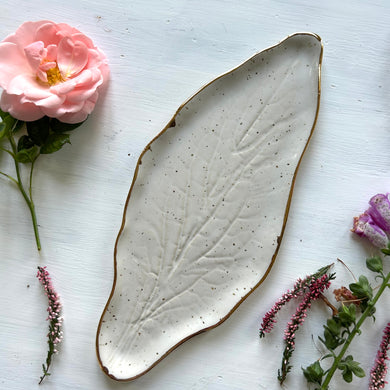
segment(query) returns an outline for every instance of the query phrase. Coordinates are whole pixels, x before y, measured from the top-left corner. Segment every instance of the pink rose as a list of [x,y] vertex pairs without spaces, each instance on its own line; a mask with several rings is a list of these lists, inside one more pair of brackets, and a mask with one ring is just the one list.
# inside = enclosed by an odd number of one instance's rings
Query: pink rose
[[76,29],[64,23],[56,24],[50,21],[40,21],[36,22],[25,22],[19,28],[0,43],[0,86],[3,90],[0,102],[0,108],[19,120],[28,121],[33,121],[46,116],[55,118],[65,123],[76,123],[84,121],[93,110],[98,97],[98,88],[107,80],[109,72],[108,63],[104,53],[86,36]]

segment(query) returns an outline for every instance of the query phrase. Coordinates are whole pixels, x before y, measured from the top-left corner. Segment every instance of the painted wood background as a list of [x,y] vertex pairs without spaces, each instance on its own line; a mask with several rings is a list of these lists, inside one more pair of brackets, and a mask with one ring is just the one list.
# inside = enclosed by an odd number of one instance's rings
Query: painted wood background
[[[37,162],[34,191],[43,249],[37,254],[27,207],[13,185],[0,178],[0,389],[36,389],[46,352],[45,299],[35,277],[37,265],[47,265],[64,306],[64,341],[59,355],[55,357],[52,373],[44,385],[46,389],[210,390],[279,389],[276,377],[281,358],[283,330],[292,308],[281,315],[280,323],[269,337],[260,341],[257,333],[261,317],[283,291],[291,286],[296,279],[340,258],[358,275],[364,271],[364,258],[373,251],[349,232],[353,216],[364,210],[371,194],[390,191],[389,163],[390,139],[389,91],[390,35],[390,3],[386,1],[311,1],[241,0],[93,1],[89,0],[15,1],[3,0],[0,6],[0,40],[11,33],[24,21],[46,19],[71,24],[91,37],[110,59],[111,80],[89,120],[71,135],[72,144],[54,155],[43,157]],[[121,222],[123,208],[138,156],[144,147],[167,123],[179,105],[203,85],[251,56],[297,31],[312,31],[322,36],[324,47],[321,106],[316,130],[302,162],[296,184],[287,228],[276,263],[266,282],[256,290],[224,324],[185,343],[144,376],[131,383],[116,383],[100,372],[95,353],[95,335],[98,322],[112,285],[114,244]],[[316,337],[328,312],[315,305],[312,314],[298,334],[293,369],[285,389],[305,388],[300,369],[318,357]],[[389,319],[390,300],[388,293],[379,304],[376,324],[368,323],[352,351],[368,372],[375,355],[379,331]],[[352,277],[344,267],[336,265],[338,277],[335,286],[352,282]],[[363,389],[368,384],[366,378],[345,386],[336,381],[333,388]],[[13,166],[5,154],[0,154],[0,170],[11,171]]]

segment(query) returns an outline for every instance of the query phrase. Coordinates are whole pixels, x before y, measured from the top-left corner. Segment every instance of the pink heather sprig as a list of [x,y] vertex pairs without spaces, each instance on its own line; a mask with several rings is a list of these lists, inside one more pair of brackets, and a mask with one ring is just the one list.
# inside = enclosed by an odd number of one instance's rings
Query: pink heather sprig
[[330,287],[330,280],[334,279],[334,274],[329,275],[325,274],[318,278],[313,278],[309,286],[309,291],[304,296],[302,301],[296,310],[295,314],[292,317],[286,328],[284,337],[285,343],[285,348],[283,353],[281,369],[278,372],[278,379],[281,384],[284,382],[288,373],[291,369],[289,362],[295,348],[295,336],[297,331],[306,318],[308,309],[311,307],[312,302],[321,297],[323,292]]
[[383,337],[376,357],[375,363],[372,369],[371,369],[369,385],[369,390],[376,390],[383,389],[387,383],[385,379],[387,371],[387,367],[386,360],[389,360],[388,351],[390,347],[390,321],[386,327],[383,333]]
[[308,276],[303,280],[299,278],[296,282],[292,290],[287,290],[278,300],[274,305],[264,316],[260,327],[259,334],[260,338],[264,337],[266,333],[270,333],[274,326],[277,321],[276,319],[276,315],[281,309],[285,305],[291,300],[302,296],[309,290],[310,286],[314,281],[322,276],[329,270],[332,265],[329,265],[320,269],[314,274]]
[[37,278],[44,288],[48,301],[48,309],[47,307],[48,314],[47,321],[49,321],[48,343],[49,347],[46,360],[46,364],[42,364],[43,370],[43,374],[40,378],[39,384],[41,384],[45,377],[50,375],[49,370],[52,360],[53,354],[57,353],[57,347],[61,342],[63,338],[62,324],[63,320],[61,313],[62,306],[57,293],[54,289],[52,283],[49,273],[46,269],[46,267],[38,267]]

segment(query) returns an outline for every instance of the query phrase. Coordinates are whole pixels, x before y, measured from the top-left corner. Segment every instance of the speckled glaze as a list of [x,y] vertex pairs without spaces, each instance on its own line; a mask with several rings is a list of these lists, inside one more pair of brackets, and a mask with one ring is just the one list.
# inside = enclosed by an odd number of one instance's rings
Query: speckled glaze
[[274,261],[285,226],[295,177],[300,160],[314,128],[319,106],[322,45],[318,35],[302,33],[292,35],[279,44],[256,55],[235,69],[221,76],[203,88],[179,108],[171,122],[147,147],[139,159],[125,208],[123,221],[115,247],[115,274],[113,288],[99,324],[96,342],[99,363],[106,374],[117,380],[131,380],[145,373],[167,354],[188,338],[223,322],[246,297],[264,280]]

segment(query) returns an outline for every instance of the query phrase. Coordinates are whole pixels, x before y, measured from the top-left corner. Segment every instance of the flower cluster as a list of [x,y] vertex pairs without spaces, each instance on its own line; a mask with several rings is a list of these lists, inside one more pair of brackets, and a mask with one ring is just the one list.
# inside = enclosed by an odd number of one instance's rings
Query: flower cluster
[[330,280],[334,277],[331,275],[329,276],[326,274],[321,277],[316,279],[314,277],[309,287],[309,291],[305,294],[303,299],[297,308],[295,313],[288,324],[284,334],[285,346],[283,354],[281,369],[279,371],[278,378],[281,384],[282,384],[291,368],[289,361],[295,348],[295,335],[300,326],[304,321],[307,315],[307,311],[310,309],[312,302],[321,297],[323,292],[330,287]]
[[388,234],[390,234],[390,203],[389,194],[377,194],[371,198],[369,202],[370,207],[362,214],[358,217],[354,217],[354,223],[352,231],[362,237],[366,237],[373,245],[379,248],[387,248],[389,244]]
[[43,363],[43,376],[40,377],[40,384],[46,376],[51,375],[48,371],[51,364],[53,354],[58,352],[56,348],[63,338],[62,324],[63,320],[61,313],[62,306],[57,293],[54,289],[52,283],[49,273],[46,269],[46,267],[38,267],[37,277],[44,288],[48,301],[48,309],[47,307],[48,315],[47,319],[49,322],[48,342],[49,348],[46,361],[46,365]]
[[334,279],[334,274],[327,274],[332,265],[329,265],[320,269],[315,273],[306,277],[307,278],[297,280],[292,290],[285,293],[263,317],[260,329],[260,338],[265,336],[265,334],[270,332],[276,322],[276,315],[281,308],[294,298],[303,297],[295,313],[288,324],[284,334],[285,346],[282,361],[282,365],[278,375],[279,383],[283,383],[287,375],[291,368],[289,361],[295,348],[295,334],[299,327],[304,321],[307,315],[307,311],[311,306],[312,302],[321,297],[325,289],[329,288],[330,284],[330,280]]
[[369,390],[376,390],[383,389],[386,383],[385,378],[387,371],[387,366],[385,361],[389,359],[388,352],[390,345],[390,321],[386,327],[383,333],[383,337],[381,342],[380,347],[377,353],[375,364],[372,369],[370,375]]
[[322,268],[314,274],[308,276],[304,279],[299,278],[296,282],[292,290],[287,290],[287,292],[283,294],[269,311],[263,317],[259,332],[260,338],[264,337],[266,333],[269,333],[273,328],[276,322],[276,315],[281,309],[285,305],[291,300],[302,296],[310,289],[313,282],[314,281],[324,275],[330,268],[330,266]]

